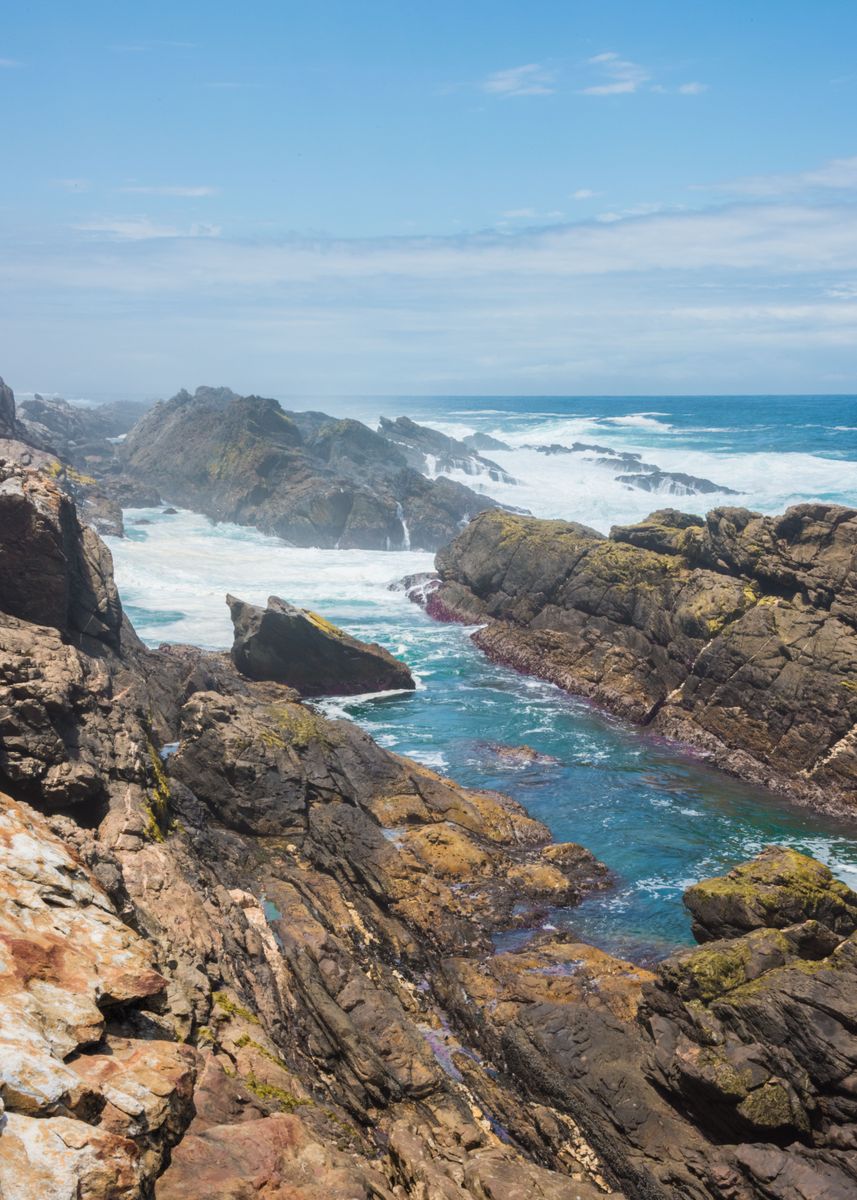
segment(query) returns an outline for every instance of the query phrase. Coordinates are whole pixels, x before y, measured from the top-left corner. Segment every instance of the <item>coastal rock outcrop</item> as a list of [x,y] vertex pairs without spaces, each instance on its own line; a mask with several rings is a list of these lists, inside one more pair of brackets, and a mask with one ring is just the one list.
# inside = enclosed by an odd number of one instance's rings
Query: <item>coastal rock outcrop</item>
[[274,399],[238,396],[224,388],[199,388],[193,396],[183,391],[168,402],[156,405],[128,436],[120,451],[126,472],[139,483],[155,489],[169,501],[199,510],[214,518],[253,525],[299,546],[381,549],[435,549],[456,534],[473,515],[497,503],[450,479],[430,480],[413,468],[399,447],[355,420],[338,420],[319,413],[286,413]]
[[[531,1102],[468,1047],[467,1078],[448,1066],[451,1032],[431,982],[443,955],[490,955],[493,930],[538,923],[552,904],[569,904],[604,882],[605,872],[583,848],[551,845],[547,829],[504,796],[464,790],[427,769],[385,751],[349,722],[331,722],[300,703],[291,688],[239,676],[229,657],[182,646],[145,651],[125,621],[112,641],[41,623],[0,606],[0,783],[0,887],[4,901],[0,1005],[6,1004],[0,1060],[0,1174],[4,1195],[72,1200],[142,1200],[235,1192],[247,1197],[334,1196],[395,1200],[407,1194],[509,1200],[522,1191],[551,1200],[593,1200],[611,1190],[583,1138],[567,1144],[570,1124]],[[27,534],[35,572],[54,560],[52,540]],[[516,1114],[522,1133],[512,1141],[494,1125],[493,1106]],[[35,477],[30,484],[52,496],[52,481]]]
[[45,474],[17,466],[0,466],[0,610],[38,625],[49,625],[68,635],[96,638],[116,647],[123,614],[112,574],[112,561],[108,549],[93,530],[80,523],[73,500],[57,486],[54,472]]
[[0,439],[15,439],[18,435],[18,427],[16,417],[16,407],[14,394],[11,388],[0,377]]
[[719,765],[739,775],[816,803],[853,810],[857,797],[857,512],[836,505],[804,504],[769,518],[745,509],[715,508],[706,519],[661,509],[638,525],[613,529],[609,538],[572,522],[544,521],[498,512],[481,514],[437,559],[439,583],[421,591],[431,615],[482,625],[473,638],[491,657],[583,695],[632,720],[699,749]]
[[275,596],[269,597],[266,609],[249,604],[232,596],[227,597],[235,634],[231,657],[241,673],[253,679],[279,682],[294,688],[303,696],[339,695],[415,688],[415,682],[407,666],[378,644],[361,642],[310,610],[300,609]]

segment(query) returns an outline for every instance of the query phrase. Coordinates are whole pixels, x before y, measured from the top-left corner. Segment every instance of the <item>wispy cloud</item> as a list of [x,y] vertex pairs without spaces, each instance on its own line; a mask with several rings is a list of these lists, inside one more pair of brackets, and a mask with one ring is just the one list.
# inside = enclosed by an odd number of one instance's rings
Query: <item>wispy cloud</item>
[[115,190],[122,193],[147,195],[194,198],[212,196],[218,194],[219,189],[215,187],[206,185],[196,186],[170,185],[126,185]]
[[857,190],[857,155],[830,160],[818,168],[801,172],[772,174],[745,177],[726,182],[709,185],[694,185],[694,190],[710,190],[727,192],[737,195],[765,197],[785,196],[811,190]]
[[23,65],[20,61],[10,58],[0,57],[0,69],[12,69],[21,67]]
[[550,221],[562,220],[565,216],[564,212],[558,210],[542,211],[531,208],[519,208],[505,211],[501,214],[503,219],[507,221],[515,221],[520,220],[545,222]]
[[617,53],[610,51],[595,56],[587,60],[588,65],[595,68],[604,81],[579,89],[581,94],[596,96],[627,94],[636,92],[651,79],[650,71],[631,60],[624,59]]
[[199,238],[218,238],[222,231],[219,226],[199,223],[193,223],[186,229],[178,227],[158,224],[147,217],[129,217],[125,218],[97,218],[75,225],[76,230],[116,241],[140,241],[160,239]]
[[496,72],[490,75],[479,85],[483,91],[489,94],[505,97],[552,94],[556,90],[554,86],[555,78],[554,73],[538,63],[532,63]]
[[43,362],[45,329],[44,295],[65,301],[52,333],[56,371],[75,373],[84,357],[110,386],[126,385],[129,363],[139,363],[141,387],[161,389],[190,374],[240,375],[251,361],[255,388],[275,389],[286,373],[295,391],[405,391],[675,391],[812,390],[826,380],[847,391],[857,378],[857,297],[849,286],[857,277],[857,205],[742,202],[677,212],[455,236],[362,239],[288,238],[249,241],[211,236],[211,229],[159,225],[146,217],[87,221],[85,233],[45,249],[7,238],[0,254],[0,314],[22,366]]
[[597,197],[601,194],[589,188],[579,188],[572,192],[569,198],[579,201]]
[[590,96],[605,96],[633,94],[643,91],[665,94],[698,95],[708,90],[709,85],[699,81],[689,81],[676,86],[653,82],[652,70],[609,50],[587,60],[586,66],[595,72],[598,81],[578,90],[579,94]]

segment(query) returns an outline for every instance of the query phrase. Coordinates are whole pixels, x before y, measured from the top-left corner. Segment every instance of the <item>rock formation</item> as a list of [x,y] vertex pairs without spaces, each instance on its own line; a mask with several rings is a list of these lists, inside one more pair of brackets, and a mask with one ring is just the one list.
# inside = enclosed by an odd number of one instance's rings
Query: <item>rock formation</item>
[[274,596],[270,596],[265,609],[227,595],[235,633],[232,658],[239,672],[252,679],[279,682],[294,688],[303,696],[342,695],[415,688],[415,683],[407,666],[379,645],[366,643],[352,637],[314,612],[295,607]]
[[[610,883],[606,869],[578,844],[551,844],[547,829],[502,794],[472,791],[383,749],[350,722],[326,720],[282,683],[247,679],[228,657],[183,645],[146,651],[120,612],[106,551],[50,475],[8,466],[0,493],[14,520],[0,520],[0,544],[7,559],[0,599],[0,1187],[4,1200],[405,1200],[808,1200],[846,1200],[856,1191],[857,897],[813,860],[779,848],[686,894],[700,944],[648,971],[567,937],[538,933],[514,952],[494,953],[497,931],[540,929],[548,913]],[[819,596],[838,568],[837,532],[813,555],[811,530],[792,523],[792,567]],[[746,553],[719,522],[704,547],[717,564]],[[674,520],[635,539],[701,538],[700,525]],[[603,542],[578,526],[555,532],[567,544]],[[662,553],[616,542],[629,555]],[[771,550],[766,571],[785,570]],[[553,561],[542,551],[545,587]]]
[[166,403],[158,404],[131,432],[121,450],[125,469],[135,481],[158,491],[169,501],[201,511],[214,518],[252,525],[300,546],[382,549],[435,549],[455,535],[472,516],[496,503],[449,479],[430,480],[412,468],[398,446],[354,420],[337,420],[318,413],[286,413],[274,399],[241,397],[224,388],[199,388],[193,396],[183,391]]
[[715,508],[706,519],[661,509],[639,525],[613,529],[609,538],[576,523],[538,520],[497,512],[482,513],[437,559],[439,583],[413,591],[434,616],[484,625],[473,638],[493,658],[583,695],[632,720],[697,748],[729,771],[820,804],[854,811],[857,789],[857,512],[836,505],[804,504],[771,519],[745,509]]
[[[430,983],[443,955],[488,955],[492,930],[539,921],[552,904],[569,904],[605,881],[605,870],[580,846],[552,846],[546,829],[501,795],[464,791],[432,772],[384,751],[348,722],[330,722],[301,705],[288,687],[242,679],[227,656],[180,647],[146,652],[125,621],[94,632],[69,619],[67,607],[46,611],[20,590],[0,600],[0,784],[0,885],[3,889],[0,1087],[0,1187],[10,1199],[136,1200],[219,1195],[392,1198],[407,1195],[511,1198],[511,1185],[551,1200],[600,1196],[598,1164],[568,1120],[528,1101],[455,1039]],[[84,561],[83,531],[53,482],[30,472],[16,478],[16,504],[28,504],[32,578],[58,577],[55,533],[59,512],[82,545],[64,544],[69,564]],[[494,1103],[518,1112],[527,1134],[511,1142],[491,1124]],[[467,1084],[450,1064],[467,1056]]]
[[580,455],[611,472],[616,480],[629,488],[674,496],[685,496],[717,493],[723,495],[738,495],[733,489],[705,478],[674,471],[666,471],[655,464],[644,461],[639,453],[624,451],[617,451],[609,446],[575,441],[569,446],[557,443],[526,447],[548,456],[565,455]]
[[12,390],[0,377],[0,439],[15,439],[18,429],[16,417],[16,407],[14,395]]
[[[468,441],[460,441],[433,429],[418,424],[408,417],[402,416],[394,421],[384,417],[380,419],[379,432],[389,441],[404,452],[408,464],[423,472],[447,474],[457,470],[472,476],[483,475],[495,481],[514,484],[515,480],[492,460],[484,458],[474,445],[472,438]],[[489,438],[494,448],[505,449],[504,444]]]

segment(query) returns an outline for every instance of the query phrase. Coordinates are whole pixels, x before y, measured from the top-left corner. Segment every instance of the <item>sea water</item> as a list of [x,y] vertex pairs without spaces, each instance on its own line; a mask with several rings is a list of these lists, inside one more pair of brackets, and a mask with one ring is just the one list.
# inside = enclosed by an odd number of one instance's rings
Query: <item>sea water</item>
[[[296,549],[259,533],[182,511],[172,516],[151,508],[126,512],[127,539],[110,539],[119,587],[129,616],[146,642],[187,641],[218,649],[232,643],[226,591],[260,604],[272,593],[319,612],[361,638],[379,642],[409,662],[418,680],[417,692],[323,701],[325,712],[357,721],[382,745],[408,755],[468,786],[499,789],[517,798],[559,838],[588,845],[613,871],[613,885],[576,908],[548,914],[546,922],[634,960],[650,961],[691,940],[680,893],[694,880],[721,872],[773,842],[796,847],[829,862],[839,876],[857,887],[857,823],[835,820],[725,776],[686,754],[548,685],[491,663],[473,646],[466,627],[436,624],[390,585],[407,574],[432,568],[432,554]],[[458,437],[479,430],[504,440],[512,449],[486,452],[518,481],[514,486],[468,476],[461,479],[536,515],[574,519],[604,531],[667,505],[700,512],[718,503],[742,504],[769,513],[808,499],[857,505],[857,397],[576,398],[447,398],[284,400],[286,407],[322,407],[369,421],[403,413]],[[638,454],[662,468],[708,478],[741,494],[675,498],[634,491],[619,483],[589,455],[546,456],[526,446],[589,441]],[[496,747],[524,745],[539,752],[534,762],[499,756]]]

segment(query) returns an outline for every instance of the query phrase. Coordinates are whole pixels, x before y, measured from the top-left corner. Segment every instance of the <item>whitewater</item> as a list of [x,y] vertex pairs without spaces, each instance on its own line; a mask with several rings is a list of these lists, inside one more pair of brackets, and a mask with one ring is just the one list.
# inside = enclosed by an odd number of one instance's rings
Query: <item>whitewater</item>
[[[822,816],[715,772],[674,746],[665,745],[551,686],[490,663],[473,647],[466,628],[433,623],[394,586],[405,575],[432,569],[433,556],[422,552],[296,549],[254,530],[211,521],[189,511],[167,514],[159,508],[126,511],[127,538],[110,540],[123,603],[139,634],[151,645],[178,641],[225,649],[232,643],[226,591],[262,605],[271,593],[316,610],[362,639],[377,641],[410,663],[419,683],[415,693],[329,700],[321,705],[328,714],[356,720],[382,744],[471,786],[500,789],[515,796],[560,839],[582,842],[604,860],[614,873],[614,886],[575,909],[548,914],[547,923],[639,961],[652,961],[690,938],[680,892],[693,880],[720,872],[772,842],[794,846],[829,862],[840,876],[857,886],[857,825]],[[462,482],[539,516],[575,519],[600,530],[641,519],[655,508],[669,506],[700,512],[719,504],[741,504],[769,514],[803,501],[822,500],[857,506],[857,397],[567,398],[462,397],[313,399],[283,399],[284,406],[347,413],[375,426],[379,415],[406,415],[458,438],[477,431],[502,440],[509,449],[484,451],[518,482],[508,485],[462,473]],[[662,469],[704,477],[739,494],[678,497],[640,492],[616,481],[593,453],[547,456],[531,447],[579,441],[637,454]],[[498,756],[495,747],[524,744],[540,752],[539,761],[522,763]]]

